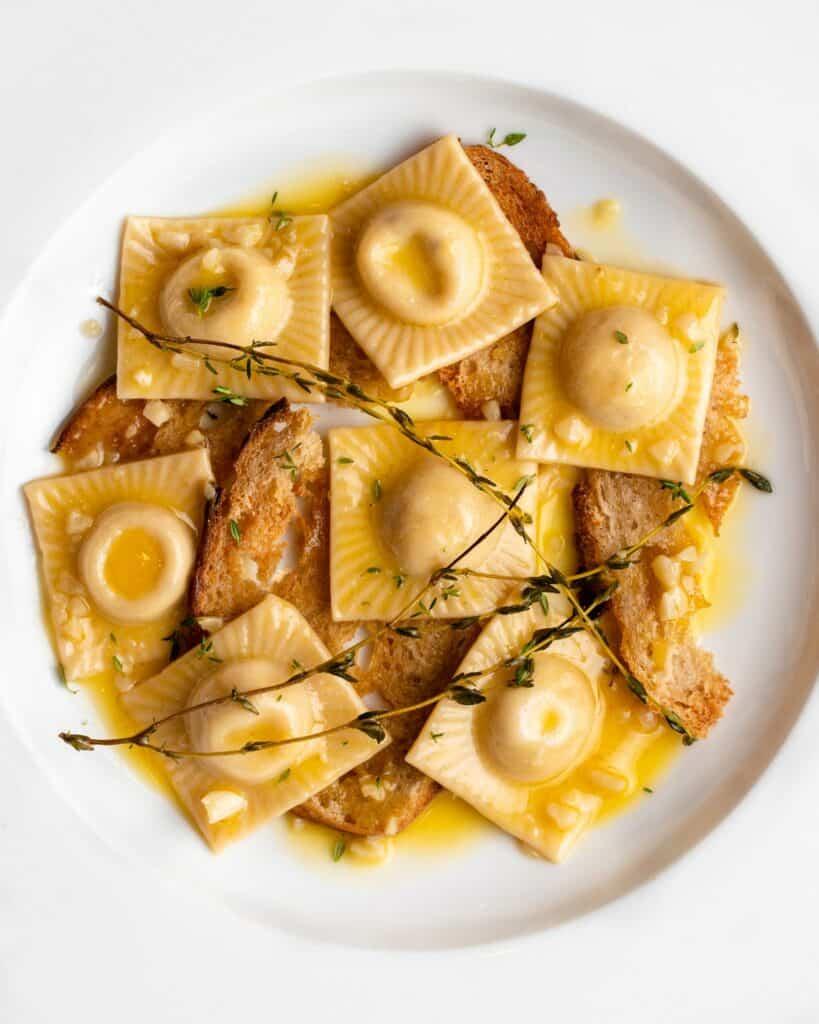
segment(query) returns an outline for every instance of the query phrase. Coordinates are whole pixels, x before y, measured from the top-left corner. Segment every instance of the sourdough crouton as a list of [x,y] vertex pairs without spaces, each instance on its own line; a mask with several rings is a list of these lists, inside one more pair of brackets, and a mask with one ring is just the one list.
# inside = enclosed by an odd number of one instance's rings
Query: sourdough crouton
[[[531,337],[532,324],[527,324],[482,350],[438,372],[441,381],[448,387],[465,418],[482,419],[482,406],[491,399],[499,402],[502,418],[513,418],[517,416],[522,379]],[[560,230],[558,217],[541,190],[515,165],[499,152],[482,145],[464,147],[466,153],[494,195],[507,218],[519,234],[536,265],[540,267],[547,245],[554,245],[567,257],[575,254]]]
[[[465,418],[482,419],[482,405],[493,400],[499,402],[502,418],[514,418],[517,414],[522,378],[531,336],[531,324],[526,324],[481,351],[439,371],[439,378],[447,386]],[[554,245],[567,257],[575,254],[560,230],[558,218],[543,194],[518,167],[497,151],[482,145],[464,147],[468,156],[494,195],[507,218],[519,233],[535,264],[540,267],[546,246]],[[331,319],[331,346],[330,369],[335,373],[353,380],[369,393],[388,400],[401,400],[408,395],[390,389],[383,377],[334,314]]]
[[[52,447],[73,469],[93,468],[104,463],[129,461],[178,452],[192,446],[193,440],[208,447],[216,481],[220,484],[226,480],[232,470],[233,461],[251,426],[263,413],[269,403],[251,400],[244,406],[184,400],[165,400],[149,403],[142,399],[124,400],[116,396],[116,377],[109,377],[75,409],[59,433]],[[151,405],[163,413],[151,419]],[[201,440],[194,434],[196,430],[203,436]]]
[[[297,814],[336,829],[362,835],[393,835],[407,827],[428,804],[439,790],[439,785],[403,760],[428,716],[428,708],[389,720],[388,728],[393,740],[391,746],[360,766],[296,809]],[[392,633],[384,633],[373,641],[369,666],[364,675],[365,687],[377,691],[389,706],[397,707],[423,700],[440,692],[446,687],[480,627],[462,631],[451,630],[447,623],[425,623],[419,639],[408,638]]]
[[[728,680],[714,667],[713,656],[698,645],[691,628],[690,614],[674,615],[654,569],[658,556],[674,557],[692,544],[682,519],[663,531],[641,551],[636,564],[615,574],[620,586],[610,600],[611,616],[616,624],[618,652],[629,669],[644,685],[652,698],[677,716],[692,736],[702,739],[720,717],[732,693]],[[578,545],[584,567],[596,566],[624,547],[634,543],[681,505],[656,479],[594,470],[588,471],[573,491]],[[747,399],[739,390],[739,344],[734,328],[722,335],[699,465],[698,480],[730,461],[721,457],[723,448],[732,445],[742,454],[743,443],[734,419],[747,415]],[[701,505],[717,533],[735,492],[737,481],[731,478],[720,487],[709,485],[700,498]],[[685,596],[686,612],[692,612],[703,605],[702,595],[693,590]]]

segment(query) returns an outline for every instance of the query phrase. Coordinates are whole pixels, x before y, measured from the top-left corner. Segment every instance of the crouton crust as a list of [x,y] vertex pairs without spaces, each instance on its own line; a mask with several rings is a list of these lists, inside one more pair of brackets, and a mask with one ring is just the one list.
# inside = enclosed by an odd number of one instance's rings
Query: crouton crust
[[[641,551],[637,563],[615,575],[620,584],[610,603],[619,653],[629,670],[644,684],[651,697],[668,710],[674,712],[692,736],[703,739],[720,717],[733,692],[727,679],[716,669],[712,655],[697,644],[689,618],[662,623],[657,612],[661,592],[650,565],[658,554],[673,555],[690,544],[683,519],[663,531]],[[621,548],[635,543],[681,504],[657,480],[620,473],[592,470],[586,472],[573,493],[578,548],[584,567],[599,565]],[[718,454],[726,444],[742,447],[742,438],[735,420],[746,416],[749,402],[740,390],[738,333],[732,328],[721,337],[698,472],[698,483],[723,464]],[[698,500],[717,534],[739,484],[733,477],[721,485],[708,485]],[[692,609],[703,604],[702,596],[695,593],[690,597]],[[657,650],[667,651],[658,667]]]
[[[499,402],[503,418],[515,418],[518,413],[521,385],[531,337],[532,326],[529,322],[481,351],[439,371],[440,380],[448,387],[465,418],[481,419],[483,405],[493,399]],[[486,146],[465,146],[465,151],[495,197],[507,218],[520,235],[536,266],[540,268],[547,245],[554,245],[566,256],[574,256],[573,248],[561,232],[558,218],[542,191],[523,172],[501,153]]]
[[[262,401],[249,401],[246,406],[218,405],[218,419],[214,419],[206,412],[213,403],[185,400],[162,400],[170,416],[159,428],[144,416],[145,399],[124,400],[116,396],[116,379],[113,375],[99,385],[71,414],[58,434],[51,450],[62,457],[74,469],[93,455],[105,463],[130,461],[182,451],[191,446],[186,440],[194,430],[199,430],[209,451],[216,481],[221,484],[230,476],[235,457],[253,423],[262,415],[268,404]],[[208,429],[199,429],[205,416]]]

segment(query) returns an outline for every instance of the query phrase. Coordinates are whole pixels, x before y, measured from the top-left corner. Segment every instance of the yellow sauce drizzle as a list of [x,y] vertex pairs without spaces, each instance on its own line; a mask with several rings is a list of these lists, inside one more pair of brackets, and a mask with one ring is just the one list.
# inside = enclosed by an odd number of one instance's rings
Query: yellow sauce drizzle
[[[80,681],[75,684],[90,701],[98,715],[106,735],[119,736],[133,734],[140,726],[129,716],[120,699],[120,691],[117,685],[117,673],[112,669]],[[187,813],[179,802],[164,770],[161,757],[154,753],[134,747],[117,747],[117,755],[124,757],[130,768],[143,782],[172,801],[187,818]],[[161,665],[151,666],[141,666],[131,675],[137,675],[141,679],[146,679],[161,669]]]
[[571,211],[562,219],[568,237],[572,239],[579,256],[600,263],[606,263],[633,270],[663,272],[663,266],[648,256],[626,226],[624,213],[621,204],[615,199],[605,198]]
[[746,518],[748,495],[746,487],[740,487],[735,500],[722,525],[719,537],[715,538],[711,524],[698,508],[683,520],[693,542],[700,548],[709,552],[703,576],[704,595],[711,604],[697,613],[693,624],[699,633],[709,633],[726,624],[742,607],[753,581],[753,566],[747,555],[746,530]]
[[[244,199],[218,207],[213,216],[263,216],[271,213],[273,192],[278,189],[275,207],[292,214],[324,213],[374,179],[374,174],[340,161],[298,173]],[[493,827],[467,803],[443,790],[414,822],[393,840],[397,852],[415,855],[448,855],[471,844]],[[701,628],[708,631],[738,609],[748,584],[749,570],[743,551],[743,529],[734,509],[716,546],[709,537],[713,560],[705,578],[711,607],[698,615]],[[541,487],[548,485],[541,509],[538,531],[540,546],[551,562],[567,573],[577,564],[571,493],[580,472],[572,467],[541,467]],[[619,205],[608,201],[574,211],[565,219],[570,235],[587,244],[595,259],[641,270],[649,264],[624,227]],[[595,792],[604,797],[597,823],[618,814],[657,785],[682,747],[678,736],[664,727],[636,763],[637,782],[631,793],[621,794]],[[138,729],[121,704],[116,671],[112,669],[76,683],[93,704],[108,735],[125,735]],[[144,539],[127,537],[126,552],[112,551],[106,570],[118,589],[146,587],[157,570],[156,555]],[[335,830],[290,815],[278,823],[294,848],[309,861],[334,867],[332,853],[340,837]],[[620,683],[603,689],[607,710],[598,755],[614,749],[632,729],[633,719],[644,711]],[[186,814],[170,785],[159,755],[134,748],[117,748],[137,776],[171,800]],[[443,390],[436,379],[420,381],[410,402],[434,408],[427,418],[440,418],[458,415],[448,391]],[[702,541],[710,527],[698,512],[688,518],[693,539]],[[550,791],[551,798],[581,784],[586,791],[594,788],[574,775]],[[363,868],[368,863],[344,853],[344,862]],[[142,666],[139,678],[147,678],[162,666]],[[353,843],[356,837],[344,835],[343,844]]]
[[[427,858],[450,855],[463,850],[493,829],[492,825],[468,804],[447,791],[441,791],[412,824],[396,836],[387,840],[393,845],[396,857],[406,856]],[[280,826],[290,846],[313,867],[329,866],[335,871],[339,865],[333,863],[333,853],[339,842],[344,843],[344,852],[339,859],[345,866],[361,869],[380,867],[378,863],[357,857],[352,848],[360,837],[339,833],[325,826],[291,815]]]
[[[278,178],[267,187],[257,190],[243,199],[228,203],[213,211],[213,215],[230,217],[253,216],[267,216],[274,208],[288,213],[301,215],[326,213],[336,205],[374,180],[377,174],[349,161],[337,160],[325,160],[307,169],[295,169]],[[271,200],[275,192],[276,196],[275,205]]]
[[105,564],[104,573],[106,581],[114,592],[130,600],[140,598],[155,587],[164,566],[162,546],[154,534],[138,527],[124,530],[111,544]]

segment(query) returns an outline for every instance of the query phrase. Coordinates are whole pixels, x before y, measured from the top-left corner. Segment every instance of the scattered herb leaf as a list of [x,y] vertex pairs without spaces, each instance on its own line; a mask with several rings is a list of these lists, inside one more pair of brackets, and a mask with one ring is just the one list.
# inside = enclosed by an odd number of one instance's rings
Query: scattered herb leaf
[[204,317],[209,310],[213,299],[219,298],[236,289],[226,286],[217,286],[215,287],[188,288],[188,293],[190,300],[197,309],[197,313],[200,318]]

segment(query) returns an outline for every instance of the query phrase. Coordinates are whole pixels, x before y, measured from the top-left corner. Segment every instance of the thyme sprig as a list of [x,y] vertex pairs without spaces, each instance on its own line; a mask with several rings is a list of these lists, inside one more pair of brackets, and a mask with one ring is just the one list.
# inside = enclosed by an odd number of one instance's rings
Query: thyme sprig
[[[170,722],[206,708],[233,702],[257,715],[258,711],[250,699],[291,686],[319,673],[332,675],[353,683],[359,681],[350,672],[358,650],[389,629],[402,635],[414,637],[418,635],[417,628],[398,625],[439,580],[492,534],[510,515],[505,509],[494,522],[442,569],[435,572],[396,616],[373,633],[352,644],[343,651],[311,668],[298,667],[287,679],[279,683],[242,691],[234,688],[229,694],[178,709],[132,734],[114,738],[97,738],[69,732],[61,732],[58,737],[77,750],[91,750],[98,746],[129,745],[153,750],[173,758],[188,756],[217,756],[208,752],[171,750],[163,745],[152,744],[149,739],[160,727]],[[385,736],[379,720],[414,711],[448,695],[446,691],[431,701],[379,713],[365,712],[356,719],[325,731],[278,741],[256,741],[226,753],[246,753],[324,736],[348,727],[357,728],[378,742]],[[196,651],[198,657],[205,657],[213,661],[221,661],[213,653],[213,639],[203,639]],[[479,703],[478,699],[466,701],[462,686],[456,686],[451,697],[460,703]],[[510,511],[515,509],[529,484],[525,482],[513,499]]]
[[[292,383],[308,395],[317,392],[330,399],[356,408],[373,418],[391,425],[410,442],[444,461],[467,477],[470,482],[507,510],[510,524],[527,543],[531,543],[526,526],[531,523],[531,516],[513,504],[513,497],[488,477],[478,472],[464,456],[450,454],[438,446],[435,435],[426,436],[416,431],[413,418],[397,405],[366,393],[354,382],[306,362],[276,355],[265,350],[276,343],[255,340],[247,345],[197,337],[168,335],[153,331],[103,297],[98,296],[96,301],[128,324],[159,350],[221,365],[227,369],[244,373],[250,378],[254,373],[260,376],[279,377]],[[222,402],[245,405],[247,401],[222,385],[212,389]],[[218,358],[212,354],[214,348],[237,354]],[[207,346],[211,351],[209,355],[189,346]]]
[[[599,644],[639,699],[655,707],[675,731],[682,733],[686,742],[694,742],[676,716],[653,700],[643,684],[627,669],[592,616],[594,611],[583,607],[574,590],[575,581],[610,569],[627,568],[631,557],[620,557],[570,579],[548,562],[526,529],[532,518],[517,506],[517,502],[488,477],[480,473],[463,456],[453,456],[437,447],[432,435],[425,436],[417,432],[413,420],[406,411],[387,401],[369,395],[353,382],[308,363],[279,356],[259,349],[270,347],[270,343],[255,341],[246,346],[223,341],[165,335],[150,330],[103,297],[96,300],[126,322],[152,345],[163,351],[186,354],[207,362],[217,362],[247,375],[277,376],[292,382],[307,394],[318,391],[326,397],[357,408],[373,418],[392,425],[409,441],[441,459],[464,475],[479,490],[488,495],[503,507],[505,517],[543,565],[557,590],[565,596],[581,624]],[[759,490],[771,492],[770,482],[761,474],[743,467],[725,467],[709,475],[707,482],[721,483],[736,472]],[[672,490],[672,496],[686,502],[649,533],[653,536],[688,512],[695,506],[682,485],[664,481],[660,485]],[[230,357],[209,357],[188,347],[197,344],[236,353]],[[460,621],[454,628],[467,628],[482,618],[476,615]],[[519,430],[531,441],[533,427],[524,424]],[[424,608],[423,602],[416,596],[412,603]],[[356,648],[348,648],[352,664]],[[393,628],[394,620],[385,627]]]

